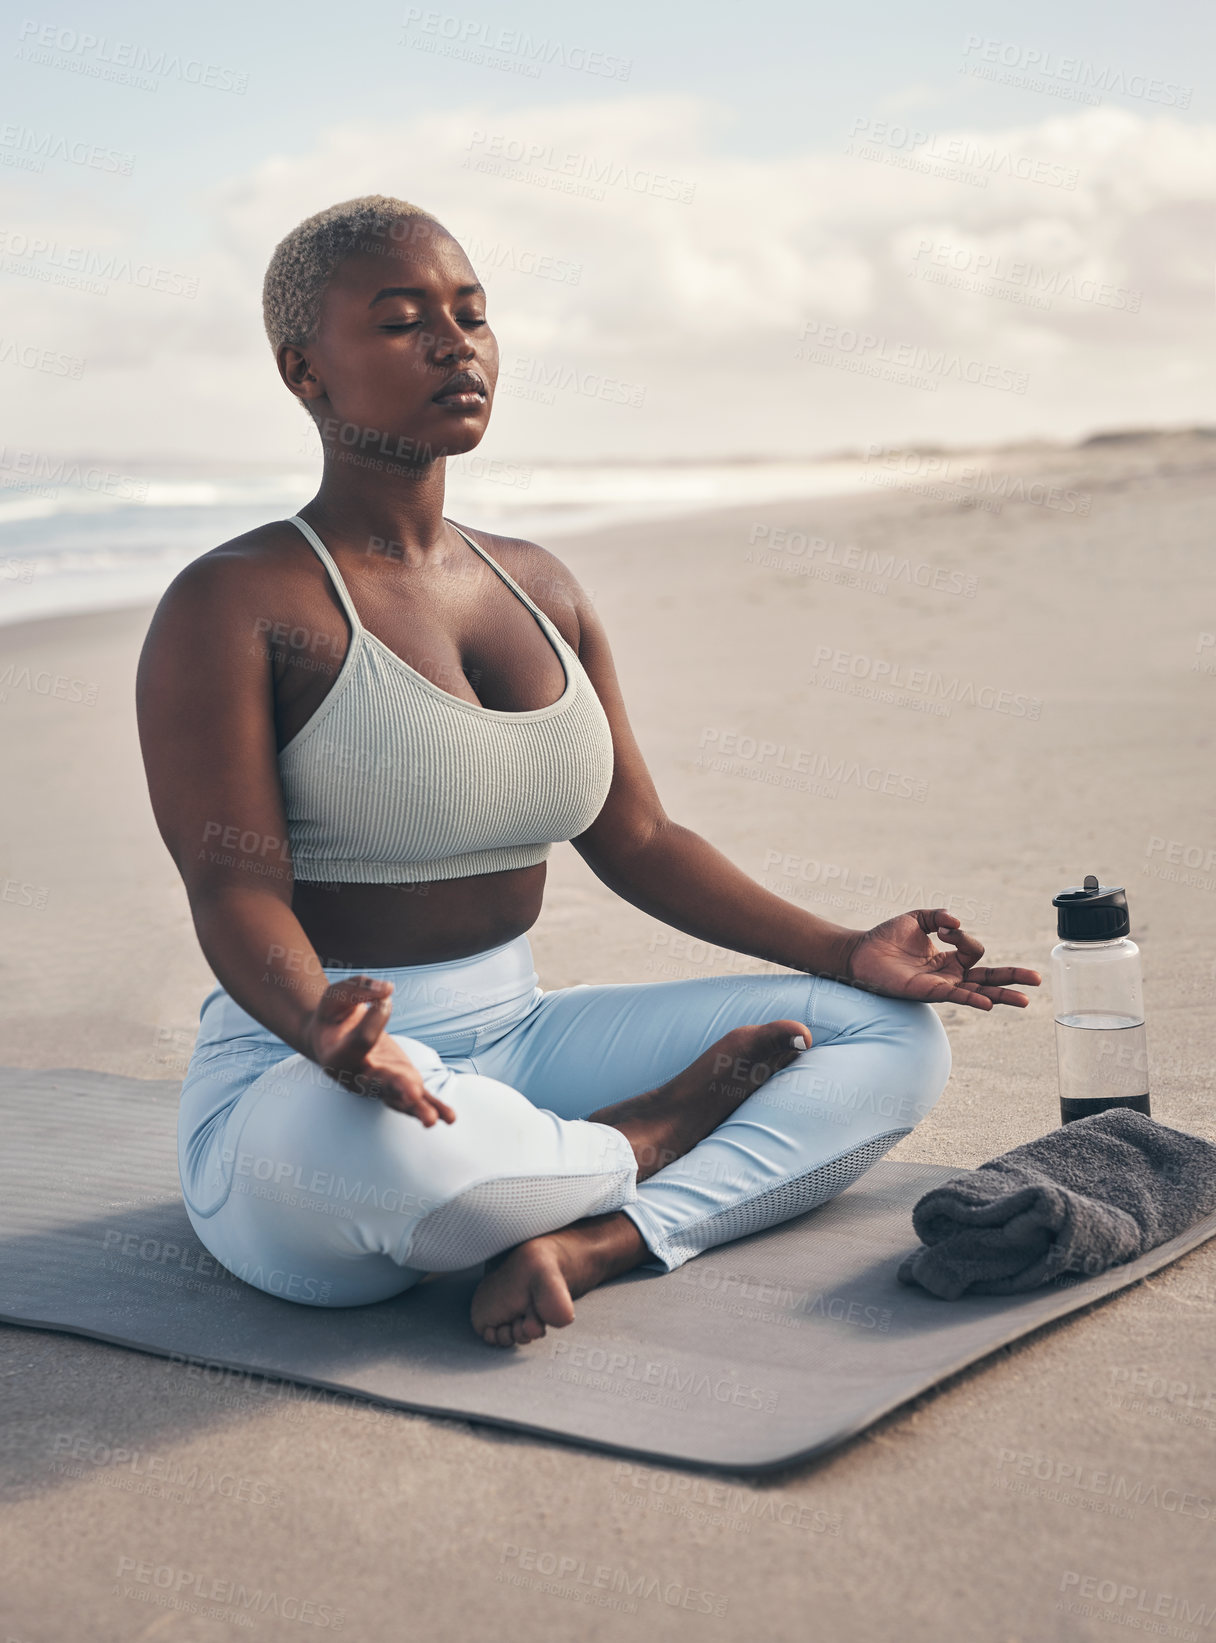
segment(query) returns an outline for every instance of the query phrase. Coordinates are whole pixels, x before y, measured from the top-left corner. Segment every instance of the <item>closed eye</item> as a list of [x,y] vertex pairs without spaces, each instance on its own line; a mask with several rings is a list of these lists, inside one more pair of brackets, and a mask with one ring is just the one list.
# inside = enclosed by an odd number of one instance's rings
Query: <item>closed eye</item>
[[[411,322],[392,322],[383,324],[378,328],[385,331],[407,331],[417,329],[422,325],[421,320]],[[459,319],[459,323],[466,328],[472,328],[484,326],[488,323],[486,317],[472,316],[464,316]]]

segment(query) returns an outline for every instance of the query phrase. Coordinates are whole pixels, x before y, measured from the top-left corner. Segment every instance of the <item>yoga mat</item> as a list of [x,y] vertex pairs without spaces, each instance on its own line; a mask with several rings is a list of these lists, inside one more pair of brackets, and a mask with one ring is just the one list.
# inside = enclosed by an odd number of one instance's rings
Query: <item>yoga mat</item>
[[347,1393],[425,1413],[485,1422],[682,1465],[754,1471],[825,1453],[907,1400],[1008,1342],[1135,1282],[1216,1234],[1216,1213],[1135,1261],[1092,1278],[1062,1280],[1026,1295],[942,1301],[896,1280],[898,1261],[917,1242],[909,1216],[919,1195],[960,1171],[943,1166],[881,1161],[836,1199],[780,1227],[710,1251],[672,1274],[632,1274],[578,1301],[575,1323],[530,1346],[503,1352],[486,1347],[470,1330],[466,1312],[478,1272],[444,1276],[380,1305],[335,1310],[304,1306],[251,1288],[222,1270],[197,1242],[181,1203],[176,1170],[176,1084],[80,1071],[0,1070],[0,1319]]

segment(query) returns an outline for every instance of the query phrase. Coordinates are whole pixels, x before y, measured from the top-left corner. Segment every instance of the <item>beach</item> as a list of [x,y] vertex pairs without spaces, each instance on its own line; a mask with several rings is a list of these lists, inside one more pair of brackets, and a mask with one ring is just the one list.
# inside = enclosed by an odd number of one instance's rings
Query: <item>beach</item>
[[[222,1637],[238,1622],[162,1601],[164,1585],[139,1569],[261,1581],[354,1638],[416,1637],[671,1638],[986,1640],[1028,1643],[1139,1630],[1185,1638],[1216,1601],[1210,1573],[1216,1244],[1206,1245],[1132,1289],[1016,1343],[896,1411],[826,1458],[761,1480],[684,1473],[506,1432],[221,1376],[94,1341],[3,1326],[9,1472],[18,1481],[2,1522],[15,1567],[4,1634],[32,1643],[95,1639]],[[634,728],[669,815],[703,834],[767,888],[828,919],[860,929],[913,906],[947,906],[986,944],[989,961],[1037,967],[1046,980],[1026,1011],[940,1007],[955,1059],[947,1093],[890,1157],[970,1168],[1059,1124],[1048,956],[1056,938],[1052,895],[1091,874],[1127,889],[1133,936],[1142,948],[1153,1117],[1216,1141],[1216,832],[1213,828],[1213,711],[1216,707],[1216,560],[1211,551],[1216,438],[1194,431],[970,453],[879,453],[851,491],[629,521],[546,541],[588,588],[607,628]],[[181,1078],[211,975],[194,938],[186,896],[150,814],[133,716],[134,671],[151,610],[144,604],[0,626],[2,1063],[18,1067],[80,1067],[156,1080]],[[541,985],[669,979],[763,968],[657,923],[615,896],[562,844],[551,853],[545,909],[531,937]],[[285,1614],[258,1620],[259,1635],[299,1635]],[[641,1574],[654,1597],[614,1597]]]

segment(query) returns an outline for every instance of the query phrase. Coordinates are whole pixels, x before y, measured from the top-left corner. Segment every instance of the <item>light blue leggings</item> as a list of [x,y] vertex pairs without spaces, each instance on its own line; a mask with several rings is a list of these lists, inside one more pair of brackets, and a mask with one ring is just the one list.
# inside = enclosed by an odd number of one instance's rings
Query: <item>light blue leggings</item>
[[[389,1030],[458,1119],[428,1127],[336,1082],[256,1022],[219,987],[208,996],[181,1096],[178,1163],[190,1222],[208,1251],[234,1274],[261,1289],[305,1304],[343,1306],[380,1301],[407,1289],[427,1272],[462,1271],[515,1244],[585,1216],[622,1209],[637,1225],[658,1270],[671,1270],[708,1248],[787,1220],[838,1194],[915,1126],[942,1093],[950,1071],[949,1041],[931,1007],[871,995],[827,979],[779,974],[720,976],[665,982],[540,989],[526,936],[457,962],[363,971],[396,984]],[[666,1082],[732,1028],[785,1017],[808,1024],[813,1045],[762,1085],[698,1146],[639,1185],[631,1148],[620,1131],[582,1116]],[[359,971],[327,970],[330,980]]]

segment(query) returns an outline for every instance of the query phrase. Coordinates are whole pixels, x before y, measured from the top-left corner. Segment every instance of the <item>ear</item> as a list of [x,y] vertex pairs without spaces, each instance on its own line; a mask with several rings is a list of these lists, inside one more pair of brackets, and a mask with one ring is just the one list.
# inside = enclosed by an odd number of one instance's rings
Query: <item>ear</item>
[[292,393],[303,402],[320,398],[325,392],[323,384],[313,370],[308,355],[296,345],[284,343],[277,350],[276,361],[281,378]]

